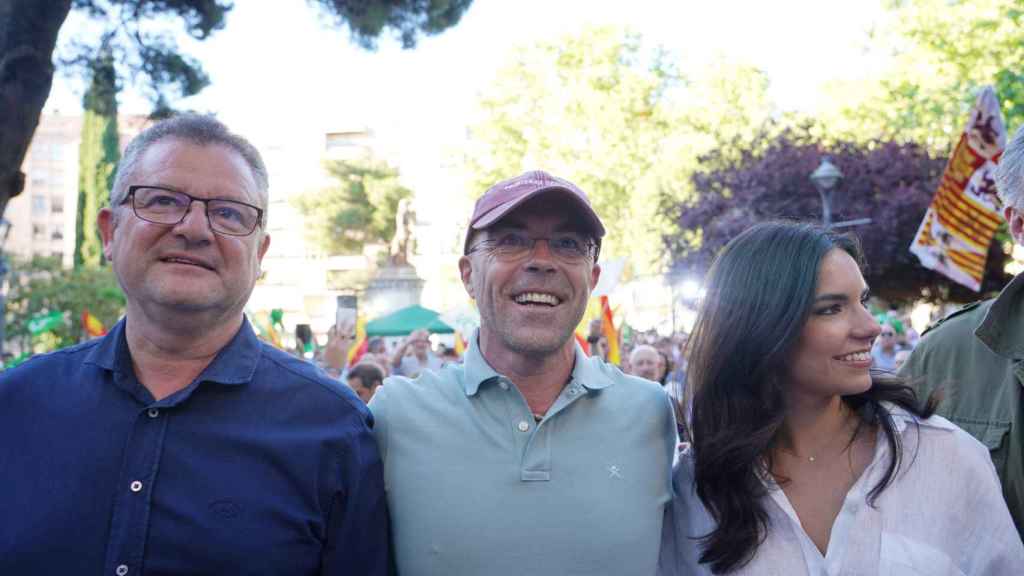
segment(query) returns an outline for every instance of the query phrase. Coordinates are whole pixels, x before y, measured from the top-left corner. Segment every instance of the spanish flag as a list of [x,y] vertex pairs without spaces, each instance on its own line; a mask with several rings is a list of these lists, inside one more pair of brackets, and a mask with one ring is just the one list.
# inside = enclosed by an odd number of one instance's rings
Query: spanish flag
[[613,314],[607,296],[600,296],[601,310],[602,332],[607,341],[608,349],[608,353],[607,362],[612,364],[619,365],[621,361],[619,345],[619,334],[615,327],[613,319]]
[[93,315],[86,309],[84,309],[81,315],[82,326],[85,332],[91,337],[98,337],[106,335],[107,331],[101,321],[97,317]]

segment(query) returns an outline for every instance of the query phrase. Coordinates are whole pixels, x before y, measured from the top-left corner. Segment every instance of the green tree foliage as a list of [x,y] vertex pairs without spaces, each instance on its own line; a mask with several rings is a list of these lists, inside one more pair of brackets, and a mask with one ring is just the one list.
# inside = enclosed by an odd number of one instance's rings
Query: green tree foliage
[[[81,314],[85,309],[98,318],[109,329],[124,312],[125,298],[110,267],[98,267],[63,269],[59,259],[37,257],[29,261],[16,261],[12,263],[6,309],[6,334],[8,341],[20,341],[22,349],[43,352],[75,344],[82,340],[85,335],[81,322]],[[33,336],[28,329],[28,320],[36,316],[53,311],[64,312],[66,321],[52,332]]]
[[665,198],[679,202],[691,192],[688,175],[696,166],[695,157],[720,141],[750,132],[771,114],[763,74],[751,68],[727,63],[685,77],[667,52],[646,45],[639,36],[614,27],[604,27],[522,48],[498,72],[496,80],[481,98],[482,119],[470,128],[470,144],[463,160],[474,198],[493,183],[531,169],[544,169],[575,182],[586,191],[609,231],[602,252],[605,257],[630,256],[635,273],[658,272],[664,263],[661,236],[674,225],[658,207]]
[[117,120],[116,77],[112,57],[108,52],[105,57],[98,59],[92,72],[92,80],[83,100],[84,113],[79,154],[79,180],[78,209],[76,215],[76,243],[74,257],[75,266],[95,266],[103,263],[102,243],[97,224],[98,211],[108,202],[115,169],[120,157]]
[[955,144],[966,120],[966,115],[981,86],[994,84],[1008,129],[1012,130],[1024,123],[1024,70],[1020,65],[1024,57],[1024,4],[1019,0],[889,0],[887,17],[872,36],[870,50],[883,64],[881,73],[873,78],[835,84],[825,102],[831,103],[822,116],[834,133],[860,139],[885,138],[914,141],[944,152]]
[[[138,81],[153,104],[155,117],[167,116],[177,99],[198,93],[210,82],[197,60],[179,52],[173,37],[165,27],[171,22],[181,22],[189,36],[202,41],[225,25],[225,17],[232,7],[230,0],[0,0],[0,89],[0,166],[0,217],[8,200],[24,190],[25,178],[20,169],[51,87],[54,69],[52,61],[59,30],[72,9],[90,16],[99,34],[83,34],[73,42],[62,62],[68,70],[89,74],[104,53],[99,47],[106,46],[112,55],[118,77]],[[473,0],[316,0],[322,8],[350,27],[353,40],[365,47],[372,47],[377,36],[388,30],[394,31],[407,49],[413,47],[420,34],[436,34],[457,23]]]
[[363,159],[331,161],[326,166],[328,173],[336,180],[336,184],[325,189],[307,192],[297,197],[293,203],[306,219],[308,239],[328,255],[360,253],[367,243],[387,243],[394,236],[396,229],[396,213],[400,200],[412,197],[412,191],[400,184],[398,171],[381,160],[367,158]]
[[385,29],[390,29],[406,49],[415,47],[420,35],[435,35],[457,24],[474,0],[315,0],[338,19],[339,25],[347,25],[357,43],[365,48],[371,49],[375,48],[377,39]]

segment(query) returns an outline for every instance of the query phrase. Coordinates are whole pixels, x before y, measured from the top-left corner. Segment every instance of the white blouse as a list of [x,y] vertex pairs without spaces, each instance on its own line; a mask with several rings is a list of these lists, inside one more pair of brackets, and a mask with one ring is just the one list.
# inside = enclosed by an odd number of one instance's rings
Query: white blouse
[[[784,576],[948,576],[1024,576],[1024,547],[1009,514],[987,447],[939,415],[920,421],[900,408],[888,405],[901,438],[904,456],[897,476],[871,506],[867,501],[868,494],[884,475],[889,461],[889,446],[880,430],[873,459],[850,490],[832,527],[827,553],[823,556],[805,532],[785,493],[771,479],[765,481],[770,491],[764,502],[770,519],[768,534],[750,562],[731,575]],[[693,539],[709,533],[715,524],[695,493],[692,454],[682,456],[674,472],[675,497],[665,519],[659,572],[661,576],[711,575],[708,565],[699,564],[700,541]]]

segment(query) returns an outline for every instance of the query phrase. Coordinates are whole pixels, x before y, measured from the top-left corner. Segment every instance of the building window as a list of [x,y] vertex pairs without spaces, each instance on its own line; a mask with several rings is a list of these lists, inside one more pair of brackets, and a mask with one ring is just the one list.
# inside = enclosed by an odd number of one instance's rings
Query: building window
[[56,229],[52,232],[51,236],[51,240],[63,240],[63,234],[62,230],[58,229]]
[[51,211],[54,213],[63,213],[64,207],[64,200],[62,196],[55,196],[51,198]]
[[32,229],[33,237],[39,238],[45,236],[45,228],[42,224],[32,223]]
[[31,209],[32,213],[38,215],[46,213],[46,197],[39,195],[32,195],[32,205]]

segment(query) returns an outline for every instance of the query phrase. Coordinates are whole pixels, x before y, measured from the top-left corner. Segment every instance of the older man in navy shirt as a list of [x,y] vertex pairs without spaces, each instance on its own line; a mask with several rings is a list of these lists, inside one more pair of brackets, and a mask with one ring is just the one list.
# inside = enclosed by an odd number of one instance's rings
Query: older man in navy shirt
[[331,380],[313,366],[258,341],[243,313],[271,238],[266,234],[267,172],[256,148],[212,118],[190,115],[155,124],[129,144],[118,170],[109,206],[98,217],[105,252],[127,297],[126,317],[104,338],[35,358],[0,378],[0,574],[384,574],[388,567],[388,527],[379,455],[371,432],[372,418],[362,403],[344,384]]

